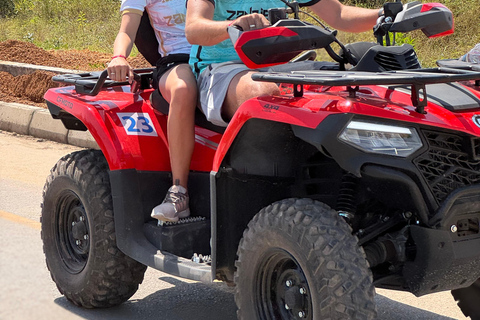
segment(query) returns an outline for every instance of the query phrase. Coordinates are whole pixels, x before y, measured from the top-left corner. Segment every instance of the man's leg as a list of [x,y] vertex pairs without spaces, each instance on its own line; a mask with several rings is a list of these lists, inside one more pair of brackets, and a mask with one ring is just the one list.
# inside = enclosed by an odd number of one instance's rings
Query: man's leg
[[222,115],[225,120],[229,121],[233,116],[237,109],[247,100],[256,97],[266,95],[279,95],[280,91],[278,87],[275,83],[267,82],[253,81],[250,76],[257,71],[245,71],[236,75],[229,84],[227,92],[222,109]]
[[277,95],[280,93],[277,85],[273,83],[253,81],[251,78],[251,74],[259,71],[254,71],[247,68],[243,63],[232,61],[218,64],[213,64],[207,68],[198,76],[197,81],[199,89],[200,105],[208,120],[218,126],[227,126],[229,122],[240,105],[248,99],[264,95]]

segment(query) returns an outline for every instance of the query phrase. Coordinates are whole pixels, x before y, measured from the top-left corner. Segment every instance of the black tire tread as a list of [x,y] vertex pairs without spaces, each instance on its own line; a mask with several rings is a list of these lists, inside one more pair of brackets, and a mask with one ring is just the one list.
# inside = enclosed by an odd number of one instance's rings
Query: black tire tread
[[358,246],[357,238],[352,235],[350,227],[334,211],[324,204],[310,199],[286,199],[275,203],[261,210],[252,220],[249,224],[240,243],[237,254],[235,281],[237,288],[235,298],[238,308],[237,315],[239,319],[249,319],[243,308],[252,308],[244,303],[244,296],[251,294],[243,291],[240,284],[248,275],[244,273],[243,264],[250,264],[249,257],[262,247],[262,238],[267,237],[271,230],[276,230],[297,242],[304,251],[303,256],[308,257],[307,266],[316,281],[314,290],[322,295],[323,299],[320,303],[322,310],[325,319],[374,319],[376,315],[374,300],[375,292],[363,249]]
[[41,222],[50,215],[45,211],[44,204],[50,187],[58,177],[66,176],[72,180],[78,182],[86,193],[89,208],[94,208],[92,214],[93,219],[90,223],[91,243],[89,260],[93,258],[93,262],[89,261],[87,273],[85,277],[85,286],[79,290],[64,287],[58,279],[57,271],[51,268],[51,260],[60,258],[51,252],[55,250],[47,247],[52,243],[45,240],[44,229],[42,225],[42,239],[44,243],[43,249],[46,257],[46,263],[52,278],[58,289],[65,297],[76,305],[87,308],[111,307],[122,303],[129,299],[137,290],[139,285],[143,280],[146,266],[132,259],[124,254],[117,248],[113,215],[113,207],[108,170],[108,164],[100,150],[82,150],[65,156],[58,161],[51,171],[43,190],[43,197]]

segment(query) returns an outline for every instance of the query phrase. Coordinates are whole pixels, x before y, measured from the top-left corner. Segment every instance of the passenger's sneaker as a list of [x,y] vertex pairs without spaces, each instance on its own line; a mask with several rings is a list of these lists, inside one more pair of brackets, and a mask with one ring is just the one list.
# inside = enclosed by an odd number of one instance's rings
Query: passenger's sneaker
[[164,200],[161,204],[153,208],[151,215],[152,217],[161,221],[172,222],[177,222],[181,218],[185,218],[190,216],[189,203],[189,199],[187,191],[185,188],[179,185],[173,185],[168,191]]

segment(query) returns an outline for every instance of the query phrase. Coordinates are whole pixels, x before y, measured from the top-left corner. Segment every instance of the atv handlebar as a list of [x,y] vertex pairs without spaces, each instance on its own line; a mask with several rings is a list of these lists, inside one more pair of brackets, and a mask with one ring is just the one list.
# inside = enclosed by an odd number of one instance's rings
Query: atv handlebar
[[379,18],[374,28],[374,36],[376,37],[378,44],[383,45],[383,36],[388,47],[390,44],[389,32],[395,33],[398,32],[404,33],[419,29],[429,38],[447,35],[453,33],[453,14],[447,7],[439,3],[422,3],[418,1],[410,2],[404,5],[397,1],[384,4],[383,14]]
[[285,19],[277,21],[274,25],[266,28],[243,31],[238,26],[234,25],[227,28],[228,33],[236,51],[242,61],[248,68],[255,69],[286,63],[290,61],[303,51],[324,48],[336,62],[344,62],[344,59],[336,54],[330,46],[331,43],[337,43],[342,47],[336,37],[337,31],[312,25],[296,19]]
[[[240,58],[248,68],[255,69],[271,66],[288,62],[303,51],[324,48],[333,60],[340,63],[340,68],[344,69],[345,64],[356,65],[359,57],[354,57],[336,37],[337,32],[328,28],[319,20],[307,12],[300,11],[298,3],[294,2],[286,2],[287,8],[279,8],[269,9],[268,14],[271,25],[266,28],[243,31],[235,25],[226,28]],[[420,29],[429,37],[435,37],[449,34],[453,32],[453,16],[450,10],[442,4],[436,3],[423,3],[416,1],[403,5],[400,1],[384,3],[383,12],[373,30],[378,44],[383,45],[385,40],[387,46],[394,45],[395,41],[391,44],[389,33],[402,32],[407,32]],[[307,15],[314,19],[321,27],[315,26],[298,19],[299,12]],[[331,47],[331,43],[335,43],[340,47],[342,55],[337,54]],[[287,16],[290,12],[294,14],[295,18],[290,20]]]
[[114,81],[110,80],[107,80],[108,74],[107,70],[100,72],[85,73],[77,74],[72,74],[58,75],[53,77],[52,80],[56,82],[75,85],[75,89],[77,93],[95,96],[101,89],[105,84],[110,86]]

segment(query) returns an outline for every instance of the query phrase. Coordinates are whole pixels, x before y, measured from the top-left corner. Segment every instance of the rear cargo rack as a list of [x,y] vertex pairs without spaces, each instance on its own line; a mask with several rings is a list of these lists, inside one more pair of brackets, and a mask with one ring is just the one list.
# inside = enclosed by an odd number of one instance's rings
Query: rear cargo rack
[[[128,85],[129,81],[121,82],[117,82],[109,79],[107,70],[99,71],[86,73],[70,74],[63,74],[52,77],[52,80],[59,83],[74,85],[76,93],[94,96],[103,88],[118,86]],[[150,86],[150,81],[152,78],[153,68],[145,68],[143,69],[134,69],[134,82],[141,85],[139,86],[143,89]]]
[[303,85],[345,86],[353,98],[360,85],[407,85],[411,86],[411,96],[412,104],[416,107],[416,111],[420,113],[425,113],[424,108],[427,104],[426,84],[446,83],[462,81],[475,81],[475,86],[480,86],[480,65],[477,66],[472,66],[468,69],[450,68],[444,68],[416,69],[395,71],[379,72],[329,71],[293,71],[289,73],[268,72],[262,73],[253,73],[252,80],[259,81],[292,84],[294,85],[294,96],[298,97],[303,96]]

